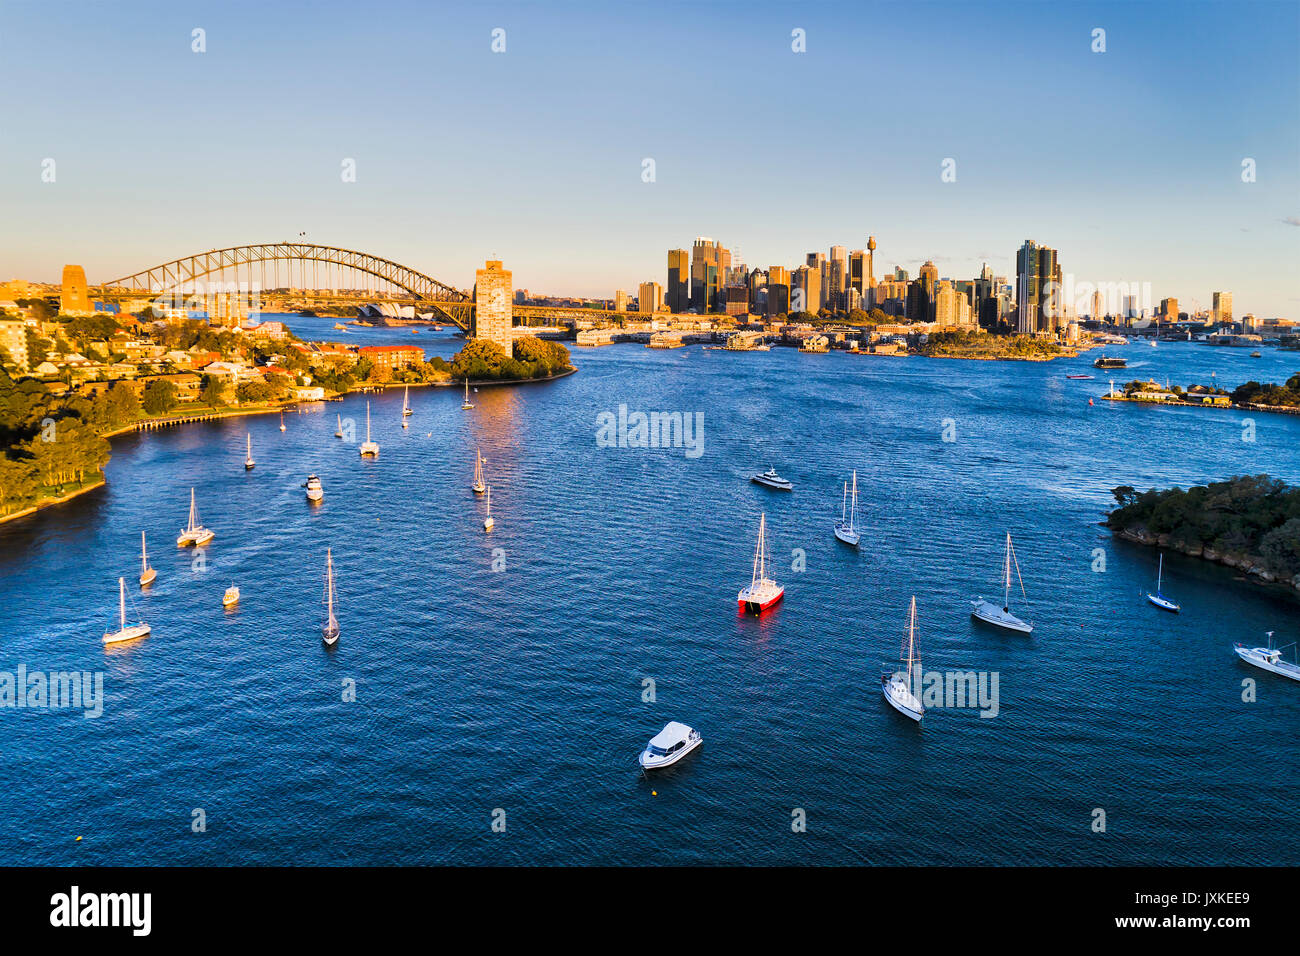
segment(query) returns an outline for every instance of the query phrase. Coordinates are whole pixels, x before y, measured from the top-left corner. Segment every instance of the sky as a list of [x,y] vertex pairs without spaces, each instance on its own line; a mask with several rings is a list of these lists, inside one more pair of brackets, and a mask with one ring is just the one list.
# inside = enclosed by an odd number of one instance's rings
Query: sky
[[[1236,314],[1300,317],[1300,0],[1272,2],[733,2],[579,3],[253,2],[0,0],[0,277],[57,282],[63,263],[81,263],[93,284],[211,248],[296,238],[375,253],[466,289],[485,259],[503,259],[518,289],[602,297],[666,276],[666,252],[710,235],[753,266],[800,265],[808,252],[877,240],[876,273],[933,259],[941,277],[972,278],[986,261],[998,275],[1014,276],[1014,252],[1026,238],[1054,247],[1075,282],[1150,282],[1153,296],[1208,309],[1213,290],[1232,290]],[[193,30],[204,30],[205,52],[193,52]],[[342,181],[344,160],[355,161],[355,182]],[[55,182],[41,181],[47,159],[54,159]],[[496,29],[504,30],[504,53],[491,49]],[[1105,52],[1094,52],[1094,30],[1104,30]]]

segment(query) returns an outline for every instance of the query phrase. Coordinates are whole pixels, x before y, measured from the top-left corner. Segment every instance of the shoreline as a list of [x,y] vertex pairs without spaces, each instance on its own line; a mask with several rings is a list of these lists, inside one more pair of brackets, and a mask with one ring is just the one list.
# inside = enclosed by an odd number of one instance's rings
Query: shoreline
[[[294,400],[281,406],[231,409],[224,411],[211,411],[194,415],[165,418],[146,418],[101,434],[105,440],[131,433],[167,427],[178,427],[188,424],[257,415],[274,414],[288,409],[315,403],[315,401]],[[107,477],[101,470],[99,481],[57,498],[47,498],[19,511],[0,516],[0,524],[32,515],[38,511],[67,502],[85,493],[107,485]],[[577,367],[572,366],[566,371],[542,378],[534,378],[519,380],[470,380],[470,385],[513,385],[550,382],[578,372]],[[449,380],[448,382],[414,383],[416,387],[451,387],[459,383]],[[389,388],[408,387],[408,383],[383,383],[374,385],[383,392]],[[320,401],[340,400],[353,392],[364,394],[359,388]]]
[[1107,395],[1099,396],[1106,401],[1122,402],[1155,407],[1167,406],[1262,412],[1291,415],[1300,415],[1300,407],[1262,405],[1253,403],[1230,403],[1226,405],[1219,405],[1203,402],[1191,402],[1179,400],[1161,401],[1152,401],[1127,397],[1122,395]]
[[1193,557],[1231,569],[1244,575],[1247,580],[1259,585],[1281,587],[1300,594],[1300,574],[1290,580],[1276,576],[1262,567],[1262,559],[1257,556],[1247,554],[1221,553],[1208,548],[1195,549],[1171,544],[1169,534],[1155,535],[1139,527],[1118,529],[1110,528],[1113,536],[1125,541],[1150,547],[1163,548],[1189,557]]

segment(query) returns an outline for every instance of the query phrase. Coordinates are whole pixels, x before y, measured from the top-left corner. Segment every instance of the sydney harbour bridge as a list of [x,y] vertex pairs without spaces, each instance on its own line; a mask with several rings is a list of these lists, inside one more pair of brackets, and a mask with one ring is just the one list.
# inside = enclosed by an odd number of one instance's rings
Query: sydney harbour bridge
[[[265,312],[267,301],[288,302],[303,308],[362,306],[391,304],[401,309],[409,306],[417,316],[430,315],[469,331],[475,306],[473,290],[462,289],[398,262],[365,252],[305,242],[285,241],[214,249],[176,259],[87,289],[90,297],[101,301],[125,303],[140,300],[211,300],[221,296],[259,299]],[[513,319],[535,324],[554,324],[569,317],[604,318],[623,313],[594,308],[513,305]]]

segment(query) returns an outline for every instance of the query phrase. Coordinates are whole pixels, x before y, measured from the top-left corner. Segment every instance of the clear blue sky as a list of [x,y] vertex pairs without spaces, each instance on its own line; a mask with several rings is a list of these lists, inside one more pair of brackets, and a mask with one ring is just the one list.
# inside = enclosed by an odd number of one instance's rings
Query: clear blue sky
[[[1064,269],[1083,281],[1151,281],[1153,293],[1208,307],[1214,289],[1233,290],[1237,314],[1300,316],[1300,6],[1296,2],[952,3],[730,3],[526,4],[114,2],[11,1],[0,3],[0,277],[55,281],[64,262],[81,262],[94,283],[207,248],[296,237],[382,254],[464,288],[485,258],[504,258],[518,288],[602,296],[665,275],[665,251],[707,234],[738,250],[750,266],[797,265],[806,252],[878,238],[877,271],[934,258],[942,276],[971,277],[984,261],[1010,276],[1016,247],[1027,237],[1058,248]],[[342,158],[356,159],[357,183],[340,181]],[[194,27],[206,29],[207,53],[190,52]],[[491,53],[491,30],[506,29],[506,53]],[[1094,27],[1105,28],[1107,53],[1090,52]],[[957,182],[940,182],[940,163],[955,158]],[[57,182],[39,181],[46,156],[57,161]],[[795,27],[806,30],[807,53],[790,51]],[[1240,180],[1245,156],[1257,162],[1257,182]],[[640,180],[645,157],[656,162],[656,182]]]

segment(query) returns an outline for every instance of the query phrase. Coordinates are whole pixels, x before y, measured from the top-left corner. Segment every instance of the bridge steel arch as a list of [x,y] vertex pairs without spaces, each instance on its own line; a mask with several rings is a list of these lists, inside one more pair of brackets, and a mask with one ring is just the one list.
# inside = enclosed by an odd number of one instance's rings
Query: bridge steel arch
[[255,244],[212,250],[176,259],[137,273],[106,282],[100,288],[124,293],[151,294],[193,291],[205,277],[230,270],[238,274],[239,269],[266,262],[282,261],[319,262],[368,274],[410,294],[414,305],[426,303],[436,308],[460,325],[463,320],[438,304],[470,305],[474,301],[470,294],[397,262],[364,252],[309,243],[286,242]]

